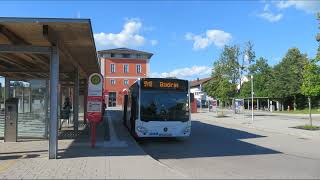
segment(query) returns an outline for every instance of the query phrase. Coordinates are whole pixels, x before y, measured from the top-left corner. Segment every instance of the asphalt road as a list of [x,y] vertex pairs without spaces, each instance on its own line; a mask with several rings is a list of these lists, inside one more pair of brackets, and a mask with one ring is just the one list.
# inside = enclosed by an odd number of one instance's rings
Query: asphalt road
[[254,129],[247,129],[243,127],[233,127],[229,125],[219,124],[216,122],[212,122],[195,117],[192,123],[192,135],[187,139],[148,139],[138,142],[144,151],[163,164],[185,175],[190,178],[305,178],[320,178],[320,145],[319,141],[309,139],[305,139],[283,134],[265,132]]

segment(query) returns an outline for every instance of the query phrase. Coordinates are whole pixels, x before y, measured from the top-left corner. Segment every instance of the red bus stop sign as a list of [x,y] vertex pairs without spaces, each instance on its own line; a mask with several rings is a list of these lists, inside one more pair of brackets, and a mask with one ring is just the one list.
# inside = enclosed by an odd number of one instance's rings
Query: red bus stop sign
[[89,76],[88,87],[87,106],[87,119],[89,120],[91,127],[91,146],[95,148],[96,130],[96,123],[98,123],[102,118],[102,105],[103,85],[103,78],[101,74],[97,73],[94,73]]

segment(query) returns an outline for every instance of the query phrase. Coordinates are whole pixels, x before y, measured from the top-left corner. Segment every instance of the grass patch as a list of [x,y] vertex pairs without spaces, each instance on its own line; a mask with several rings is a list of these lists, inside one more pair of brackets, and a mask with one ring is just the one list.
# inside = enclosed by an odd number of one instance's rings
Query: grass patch
[[[298,114],[309,114],[309,109],[302,109],[300,110],[295,110],[297,111],[292,110],[288,111],[287,110],[281,111],[272,111],[275,113],[283,113]],[[311,109],[311,113],[314,114],[320,114],[320,109]]]
[[294,127],[298,129],[309,130],[320,130],[320,127],[318,126],[304,125],[300,126]]

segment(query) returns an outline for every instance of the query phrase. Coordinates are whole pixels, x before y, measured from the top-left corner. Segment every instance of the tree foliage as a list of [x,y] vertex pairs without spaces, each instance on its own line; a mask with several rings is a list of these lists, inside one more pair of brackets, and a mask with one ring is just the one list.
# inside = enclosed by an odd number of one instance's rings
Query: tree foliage
[[212,80],[205,84],[204,89],[210,96],[219,98],[220,99],[224,101],[228,98],[233,97],[235,96],[236,90],[236,86],[239,81],[239,67],[240,69],[239,59],[240,53],[239,46],[233,45],[235,46],[225,46],[218,60],[213,65]]
[[270,87],[269,95],[273,97],[278,97],[283,98],[291,96],[294,96],[300,93],[301,93],[302,77],[302,72],[304,68],[304,67],[308,60],[306,54],[301,54],[298,48],[292,48],[290,49],[289,49],[285,56],[280,63],[275,66],[272,73]]
[[[316,60],[319,61],[320,61],[320,33],[317,33],[316,39],[318,43],[318,48],[316,56]],[[317,19],[320,25],[320,11],[318,14],[317,12]],[[320,26],[318,27],[320,30]]]
[[[272,72],[272,68],[268,65],[267,60],[261,57],[256,61],[256,63],[249,66],[249,74],[253,75],[254,89],[255,96],[263,97],[267,97],[269,94],[269,88],[271,84],[270,81]],[[249,97],[251,93],[251,82],[249,78],[249,81],[244,83],[243,84],[241,88],[240,95],[240,97]]]
[[301,93],[306,96],[316,96],[320,95],[320,68],[318,64],[317,66],[317,61],[315,60],[311,60],[305,65],[302,75],[303,73],[303,82],[301,88]]

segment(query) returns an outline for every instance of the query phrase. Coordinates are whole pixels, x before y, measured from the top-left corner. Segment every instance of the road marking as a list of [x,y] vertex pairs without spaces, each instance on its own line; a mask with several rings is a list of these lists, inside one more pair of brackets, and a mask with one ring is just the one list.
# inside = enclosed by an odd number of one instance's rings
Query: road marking
[[126,147],[129,145],[125,142],[127,141],[121,141],[118,137],[115,130],[114,125],[114,123],[110,114],[107,111],[107,118],[109,126],[110,138],[110,140],[108,141],[104,141],[103,143],[103,147]]

